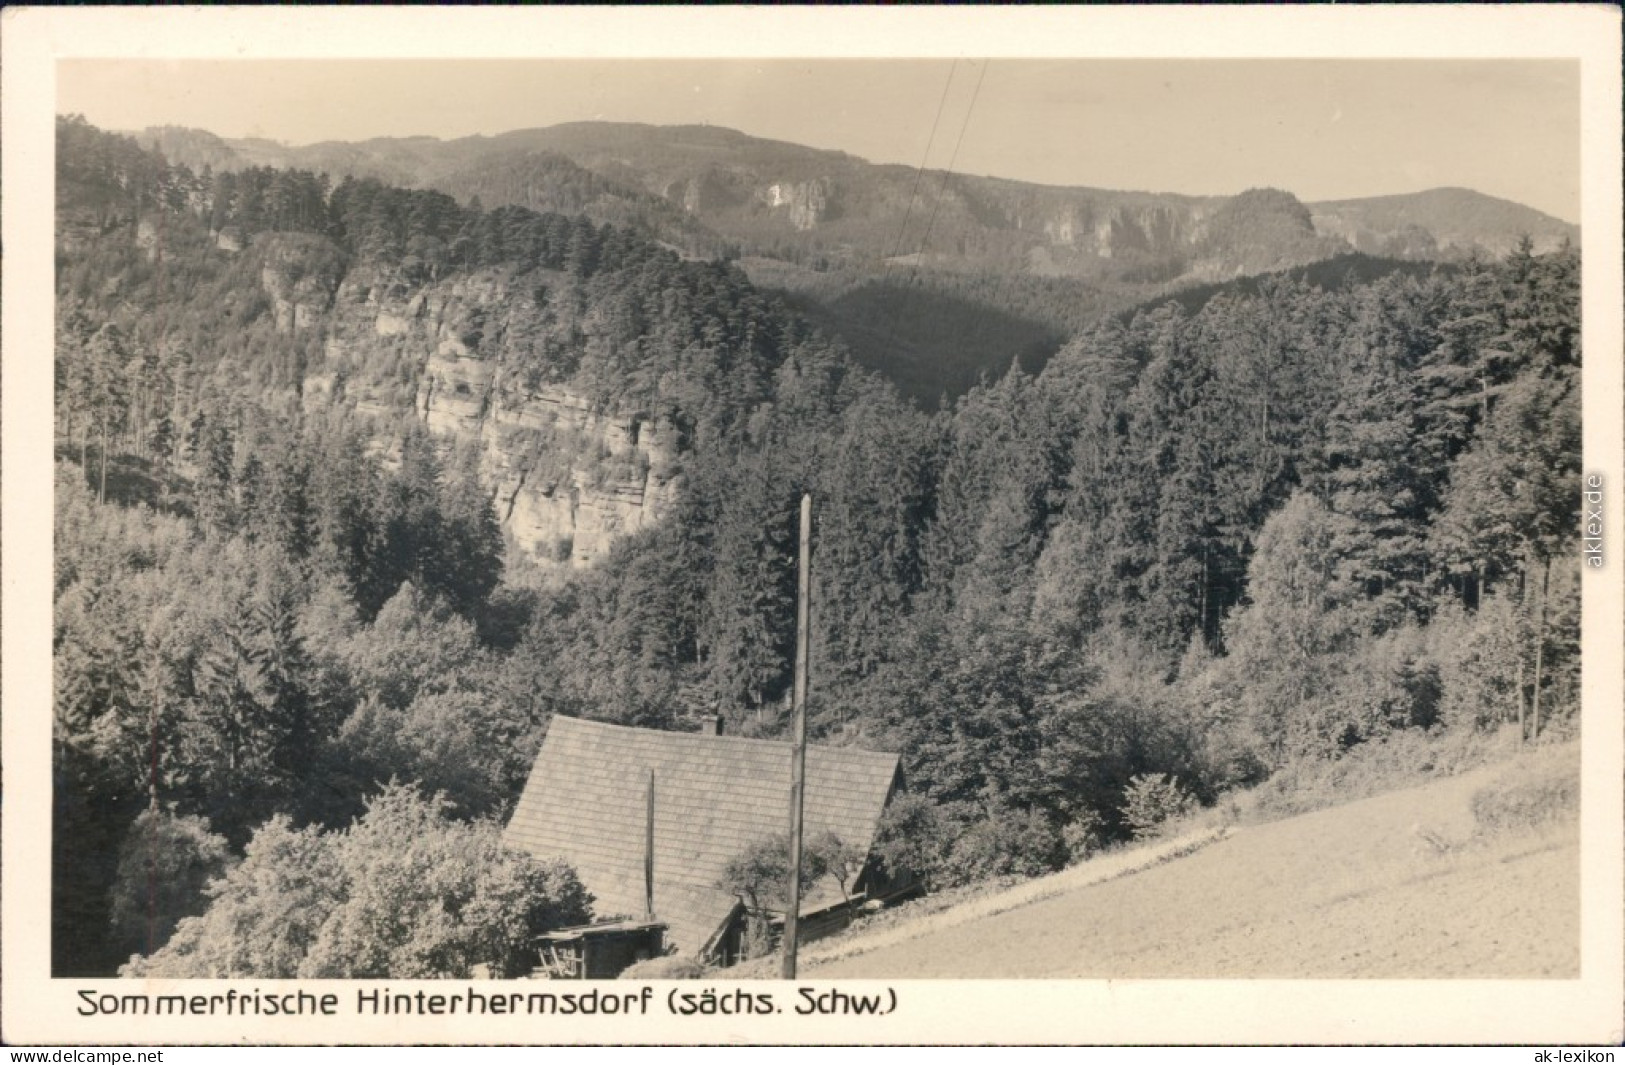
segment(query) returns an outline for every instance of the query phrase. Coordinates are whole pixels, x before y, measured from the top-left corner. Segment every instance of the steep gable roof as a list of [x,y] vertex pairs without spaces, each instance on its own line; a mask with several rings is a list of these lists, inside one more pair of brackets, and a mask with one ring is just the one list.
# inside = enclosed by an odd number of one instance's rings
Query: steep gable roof
[[[643,913],[647,771],[655,772],[654,904],[657,916],[669,925],[668,939],[686,954],[703,951],[733,910],[737,899],[717,886],[727,862],[752,843],[787,829],[792,747],[786,742],[632,728],[555,716],[504,837],[509,846],[571,863],[595,900],[599,916]],[[827,829],[866,854],[898,771],[896,754],[808,745],[803,821],[808,838]],[[803,907],[817,909],[836,889],[819,885]]]

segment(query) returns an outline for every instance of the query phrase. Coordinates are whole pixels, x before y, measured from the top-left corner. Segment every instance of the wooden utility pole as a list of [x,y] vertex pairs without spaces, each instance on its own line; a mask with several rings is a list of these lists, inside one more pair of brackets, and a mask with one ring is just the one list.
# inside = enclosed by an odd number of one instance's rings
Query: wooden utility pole
[[793,733],[790,823],[788,905],[785,917],[782,975],[784,979],[795,979],[797,970],[798,925],[801,896],[802,847],[806,733],[806,702],[808,667],[810,571],[811,495],[804,494],[801,501],[796,652],[793,697]]
[[1541,711],[1543,676],[1544,644],[1547,615],[1551,561],[1549,557],[1544,562],[1543,579],[1538,621],[1536,629],[1536,644],[1534,666],[1534,687],[1532,699],[1532,725],[1530,739],[1538,739],[1541,728]]
[[654,828],[655,796],[655,773],[652,767],[648,769],[647,788],[645,856],[645,917],[652,921],[655,915],[654,900]]

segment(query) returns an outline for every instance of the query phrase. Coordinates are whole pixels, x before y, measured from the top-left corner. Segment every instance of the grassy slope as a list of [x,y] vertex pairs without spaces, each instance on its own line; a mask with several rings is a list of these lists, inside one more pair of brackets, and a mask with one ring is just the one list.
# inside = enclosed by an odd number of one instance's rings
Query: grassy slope
[[[1184,858],[946,928],[922,921],[923,933],[900,943],[894,931],[874,950],[804,967],[818,978],[1019,977],[1206,978],[1242,977],[1518,978],[1579,976],[1578,836],[1572,815],[1537,828],[1482,835],[1468,805],[1476,791],[1522,768],[1502,765],[1280,821],[1247,827]],[[1536,758],[1577,757],[1572,746]]]

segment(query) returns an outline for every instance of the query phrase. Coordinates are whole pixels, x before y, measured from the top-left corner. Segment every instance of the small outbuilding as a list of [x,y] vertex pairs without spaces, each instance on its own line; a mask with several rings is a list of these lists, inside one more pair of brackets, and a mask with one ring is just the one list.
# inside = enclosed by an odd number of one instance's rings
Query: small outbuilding
[[664,924],[651,920],[619,919],[555,930],[543,935],[538,944],[540,974],[552,979],[589,979],[614,978],[631,965],[660,955],[663,951]]
[[[663,926],[665,943],[684,955],[730,963],[737,958],[745,913],[740,898],[721,886],[728,863],[754,844],[787,830],[793,748],[789,742],[725,736],[718,727],[698,734],[625,727],[565,717],[555,717],[504,836],[508,846],[571,864],[594,899],[595,912],[613,928]],[[844,889],[827,879],[803,895],[804,930],[810,933],[836,928],[853,903],[889,898],[914,886],[909,879],[882,874],[870,855],[882,815],[902,786],[898,755],[847,747],[808,745],[803,810],[806,839],[831,831],[864,860]],[[556,932],[546,946],[562,948],[587,929]]]

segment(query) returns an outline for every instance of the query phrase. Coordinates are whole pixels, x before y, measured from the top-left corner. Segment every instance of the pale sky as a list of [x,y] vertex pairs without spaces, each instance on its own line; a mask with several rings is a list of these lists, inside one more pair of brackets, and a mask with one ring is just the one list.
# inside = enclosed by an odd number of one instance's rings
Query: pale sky
[[1052,184],[1213,195],[1264,185],[1285,188],[1308,202],[1462,186],[1531,206],[1568,221],[1579,220],[1579,68],[1571,60],[1080,60],[943,58],[900,60],[603,60],[64,60],[58,63],[58,112],[82,114],[102,128],[129,130],[166,124],[203,128],[225,137],[262,136],[292,144],[416,135],[450,138],[594,119],[665,124],[709,123],[764,137],[841,150],[866,159]]

